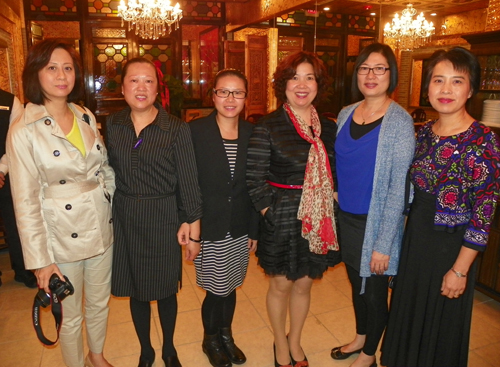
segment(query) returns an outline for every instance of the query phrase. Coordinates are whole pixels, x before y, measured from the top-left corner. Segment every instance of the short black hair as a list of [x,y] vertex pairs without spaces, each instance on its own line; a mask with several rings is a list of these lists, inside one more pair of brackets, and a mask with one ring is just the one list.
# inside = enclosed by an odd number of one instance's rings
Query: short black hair
[[64,49],[69,53],[73,61],[75,74],[75,83],[73,88],[67,98],[67,102],[78,102],[83,95],[84,89],[82,68],[80,56],[73,46],[69,44],[56,39],[48,39],[38,43],[31,48],[28,54],[27,60],[23,72],[22,77],[24,92],[27,99],[34,104],[43,105],[48,98],[44,95],[39,78],[39,71],[43,69],[48,64],[55,49]]
[[362,95],[359,89],[358,84],[358,76],[357,71],[361,64],[365,62],[372,53],[379,53],[385,57],[389,66],[390,78],[389,89],[388,87],[387,94],[392,93],[395,89],[398,83],[398,70],[397,61],[394,53],[392,49],[388,45],[381,43],[375,42],[363,48],[356,60],[352,81],[352,85],[351,88],[352,92],[352,96],[354,100],[359,100]]
[[448,51],[444,50],[439,50],[433,53],[428,63],[424,72],[425,78],[423,87],[425,91],[428,91],[429,86],[435,66],[439,63],[444,61],[448,61],[453,65],[454,70],[467,73],[469,77],[471,90],[473,95],[477,93],[480,87],[481,68],[478,60],[475,55],[468,50],[462,47],[454,47]]

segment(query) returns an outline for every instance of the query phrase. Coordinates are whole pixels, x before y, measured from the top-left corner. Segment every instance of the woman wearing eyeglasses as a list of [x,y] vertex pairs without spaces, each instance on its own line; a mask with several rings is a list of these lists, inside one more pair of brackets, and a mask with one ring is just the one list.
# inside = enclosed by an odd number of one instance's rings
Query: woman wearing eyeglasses
[[[274,73],[274,88],[276,96],[283,104],[275,111],[263,117],[255,127],[249,145],[247,172],[247,181],[254,206],[261,212],[262,216],[258,251],[259,264],[269,277],[269,286],[266,303],[274,338],[274,350],[275,366],[286,366],[307,367],[308,362],[301,344],[302,331],[308,313],[313,279],[321,278],[328,267],[339,263],[339,258],[333,209],[334,177],[331,170],[334,165],[333,149],[335,138],[336,124],[326,119],[320,119],[314,106],[325,94],[329,79],[324,65],[313,53],[299,52],[283,59]],[[287,312],[290,318],[289,332],[286,331]]]
[[338,115],[338,132],[335,146],[338,187],[339,217],[339,242],[342,256],[352,288],[352,296],[356,322],[356,336],[349,344],[331,349],[331,358],[338,360],[345,359],[354,354],[360,353],[350,366],[359,367],[376,367],[375,352],[387,323],[388,313],[388,277],[396,274],[404,225],[405,187],[406,175],[413,156],[415,142],[413,121],[410,115],[389,97],[397,85],[398,75],[396,59],[390,47],[379,43],[374,43],[363,49],[356,61],[352,87],[355,98],[361,94],[365,99],[343,109]]
[[156,300],[163,341],[162,358],[166,367],[181,367],[173,341],[177,312],[177,297],[182,269],[181,249],[179,243],[185,246],[185,260],[194,260],[200,249],[200,220],[202,213],[201,197],[197,179],[195,158],[189,128],[186,123],[166,112],[156,100],[159,89],[159,78],[155,65],[146,58],[133,58],[127,62],[122,71],[122,92],[129,107],[110,116],[107,120],[107,140],[109,148],[109,160],[116,173],[116,191],[113,202],[115,249],[113,259],[112,294],[119,297],[130,297],[130,308],[133,322],[141,347],[138,367],[151,367],[155,360],[155,351],[150,340],[151,318],[151,301]]
[[203,350],[214,367],[227,367],[232,365],[245,363],[246,358],[243,352],[235,345],[231,327],[236,305],[236,288],[241,286],[245,277],[249,260],[249,252],[255,251],[257,243],[259,215],[253,208],[247,189],[246,176],[247,146],[254,126],[238,117],[244,106],[247,93],[247,79],[240,71],[232,69],[223,69],[215,77],[212,99],[216,109],[208,116],[189,123],[194,146],[198,170],[198,177],[203,199],[203,217],[201,225],[201,234],[203,241],[201,251],[195,260],[197,285],[207,291],[202,306],[202,320],[204,329]]

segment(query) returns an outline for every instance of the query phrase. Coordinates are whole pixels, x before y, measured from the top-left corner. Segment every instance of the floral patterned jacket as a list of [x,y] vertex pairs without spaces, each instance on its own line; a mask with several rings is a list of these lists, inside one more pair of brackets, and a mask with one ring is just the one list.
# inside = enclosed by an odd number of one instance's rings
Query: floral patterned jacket
[[436,212],[434,221],[436,229],[452,233],[466,226],[464,245],[479,251],[484,251],[488,238],[492,219],[500,193],[500,144],[499,137],[488,127],[476,121],[465,131],[457,135],[442,137],[435,135],[432,131],[432,127],[435,121],[431,121],[419,130],[417,138],[416,154],[411,167],[411,179],[416,188],[436,195]]

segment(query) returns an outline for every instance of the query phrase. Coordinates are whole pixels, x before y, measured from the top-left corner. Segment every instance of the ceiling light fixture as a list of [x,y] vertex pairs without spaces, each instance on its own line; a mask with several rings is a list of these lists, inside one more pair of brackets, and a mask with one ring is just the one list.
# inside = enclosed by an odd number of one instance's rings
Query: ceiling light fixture
[[408,4],[406,9],[403,10],[401,17],[396,13],[391,24],[387,23],[384,29],[384,37],[387,43],[396,49],[409,51],[422,46],[429,41],[435,30],[433,23],[427,21],[422,13],[415,18],[413,17],[417,14],[417,10],[413,8],[412,4]]
[[124,21],[128,21],[128,30],[130,31],[135,25],[135,34],[144,39],[156,39],[168,35],[171,31],[172,24],[177,30],[179,22],[182,17],[182,11],[178,2],[174,7],[170,5],[170,0],[128,0],[126,5],[124,0],[121,0],[118,9],[118,14],[122,19],[122,27]]

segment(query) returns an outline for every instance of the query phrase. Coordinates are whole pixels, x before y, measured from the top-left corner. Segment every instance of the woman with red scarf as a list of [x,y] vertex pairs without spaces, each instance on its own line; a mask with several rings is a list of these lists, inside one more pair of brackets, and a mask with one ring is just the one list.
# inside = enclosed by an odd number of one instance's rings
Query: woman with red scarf
[[[269,288],[267,296],[267,309],[274,336],[275,366],[309,366],[300,342],[302,329],[309,309],[311,287],[314,279],[321,278],[328,267],[337,264],[339,260],[333,209],[334,177],[331,172],[335,164],[333,154],[336,126],[332,121],[320,119],[313,104],[319,101],[327,89],[328,78],[325,67],[315,55],[303,51],[289,56],[280,63],[274,75],[274,88],[276,96],[283,104],[277,110],[262,118],[254,129],[248,148],[247,173],[247,183],[254,206],[262,214],[258,253],[259,263],[269,277]],[[288,336],[285,330],[287,311],[290,315],[290,327]]]

